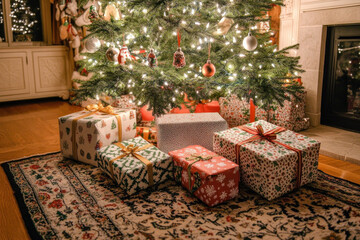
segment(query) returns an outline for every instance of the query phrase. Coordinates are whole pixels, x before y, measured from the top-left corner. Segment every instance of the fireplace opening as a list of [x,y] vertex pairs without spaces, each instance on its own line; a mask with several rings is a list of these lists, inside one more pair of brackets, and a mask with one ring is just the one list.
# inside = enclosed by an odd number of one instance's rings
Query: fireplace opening
[[360,132],[360,25],[351,25],[347,26],[329,26],[327,33],[324,73],[321,112],[321,124],[337,127],[353,131]]

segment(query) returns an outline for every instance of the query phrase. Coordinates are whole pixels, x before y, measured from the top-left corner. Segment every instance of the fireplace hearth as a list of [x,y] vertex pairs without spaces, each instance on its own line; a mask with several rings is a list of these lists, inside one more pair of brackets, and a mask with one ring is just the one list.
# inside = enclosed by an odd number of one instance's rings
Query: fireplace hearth
[[326,52],[325,59],[324,74],[322,94],[321,111],[321,124],[337,127],[358,132],[360,132],[360,25],[350,25],[348,26],[329,26],[327,32]]

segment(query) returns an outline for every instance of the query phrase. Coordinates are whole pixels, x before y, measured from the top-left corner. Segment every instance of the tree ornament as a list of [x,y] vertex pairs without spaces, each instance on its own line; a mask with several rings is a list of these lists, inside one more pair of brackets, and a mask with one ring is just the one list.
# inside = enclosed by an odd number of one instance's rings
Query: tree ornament
[[158,62],[153,49],[150,49],[150,53],[149,53],[147,58],[149,67],[154,68],[152,67],[156,67],[158,64]]
[[130,53],[126,45],[124,44],[120,50],[120,52],[118,56],[118,62],[121,66],[122,65],[126,64],[126,60],[129,59],[131,59]]
[[218,27],[216,32],[213,33],[216,35],[226,35],[229,30],[234,23],[233,19],[227,18],[228,17],[223,17],[217,25]]
[[106,56],[109,61],[116,62],[118,58],[119,53],[119,49],[114,47],[110,47],[106,52]]
[[174,53],[173,64],[176,68],[181,68],[185,66],[186,65],[184,53],[181,50],[180,46],[181,38],[180,31],[178,30],[177,32],[178,48],[176,52]]
[[91,5],[89,9],[89,13],[88,17],[91,21],[92,22],[97,19],[99,18],[99,16],[97,12],[96,7],[93,5]]
[[112,16],[114,20],[119,20],[121,17],[120,12],[116,7],[115,5],[111,4],[110,4],[106,6],[104,15],[103,19],[107,21],[111,21],[110,20]]
[[85,25],[90,25],[92,23],[89,16],[90,16],[90,9],[89,7],[86,11],[75,20],[75,24],[79,27],[81,27]]
[[210,57],[211,43],[209,43],[208,54],[208,58],[207,62],[202,68],[202,72],[205,77],[211,77],[215,74],[216,70],[215,66],[211,63]]
[[257,39],[253,36],[252,36],[251,32],[249,32],[247,37],[244,38],[243,43],[243,47],[248,51],[254,51],[257,47],[257,43],[258,45]]
[[85,46],[86,50],[90,53],[94,53],[95,52],[100,48],[101,44],[100,40],[94,37],[90,38],[85,41]]

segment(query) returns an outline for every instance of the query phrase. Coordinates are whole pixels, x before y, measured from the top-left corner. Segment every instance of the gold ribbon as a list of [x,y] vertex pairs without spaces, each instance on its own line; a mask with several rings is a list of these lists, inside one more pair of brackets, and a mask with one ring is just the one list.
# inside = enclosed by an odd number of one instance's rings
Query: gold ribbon
[[121,142],[122,140],[122,129],[121,118],[118,114],[114,113],[114,109],[109,105],[105,107],[100,103],[98,104],[90,104],[84,109],[89,111],[90,112],[80,116],[79,116],[73,119],[72,124],[72,142],[73,158],[77,160],[77,147],[78,147],[76,143],[76,134],[77,124],[78,120],[92,115],[96,113],[97,112],[102,112],[110,115],[114,115],[116,117],[118,124],[118,141]]
[[132,156],[141,161],[147,168],[149,186],[151,186],[154,184],[153,179],[153,164],[149,160],[137,153],[148,148],[154,146],[151,144],[147,144],[143,146],[139,147],[140,146],[135,147],[131,144],[125,147],[122,143],[118,142],[114,144],[119,147],[120,147],[123,154],[109,161],[110,168],[110,172],[113,179],[114,179],[113,164],[115,161],[121,159],[125,157]]
[[194,164],[200,161],[207,161],[215,157],[220,155],[211,155],[209,156],[196,154],[192,154],[191,156],[185,158],[185,160],[190,161],[194,161],[188,165],[187,169],[188,175],[189,189],[191,192],[191,169]]

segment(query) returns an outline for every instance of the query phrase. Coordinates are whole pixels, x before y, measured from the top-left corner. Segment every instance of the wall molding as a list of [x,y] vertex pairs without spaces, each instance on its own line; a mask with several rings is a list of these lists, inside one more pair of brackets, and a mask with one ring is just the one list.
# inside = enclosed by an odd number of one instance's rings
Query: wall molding
[[300,11],[302,12],[306,12],[322,10],[337,8],[351,7],[354,6],[360,6],[360,1],[358,0],[301,0],[301,7]]

